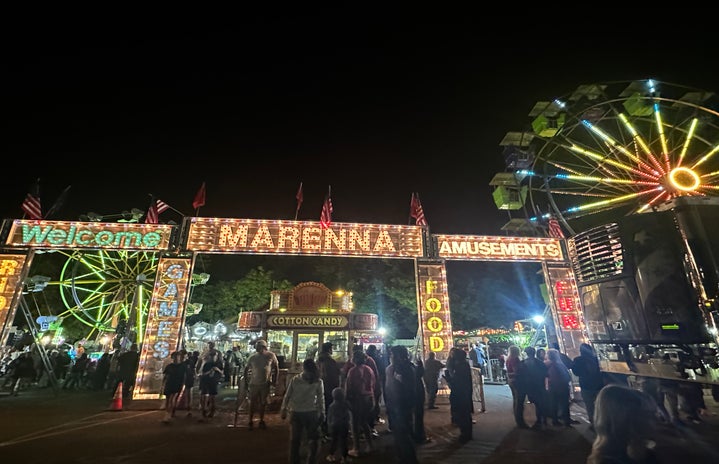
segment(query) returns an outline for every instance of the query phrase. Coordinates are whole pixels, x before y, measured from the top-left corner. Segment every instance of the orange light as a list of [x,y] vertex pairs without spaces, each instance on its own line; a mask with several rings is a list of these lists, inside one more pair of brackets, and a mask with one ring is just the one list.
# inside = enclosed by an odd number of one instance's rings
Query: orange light
[[676,167],[669,174],[669,179],[673,187],[679,190],[688,192],[696,190],[700,184],[700,177],[695,172],[688,168],[684,167]]

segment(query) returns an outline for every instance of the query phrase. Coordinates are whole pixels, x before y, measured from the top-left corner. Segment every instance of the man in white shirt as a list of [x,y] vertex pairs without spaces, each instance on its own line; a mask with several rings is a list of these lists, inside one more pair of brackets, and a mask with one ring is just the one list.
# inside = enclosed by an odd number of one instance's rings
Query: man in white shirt
[[255,413],[259,413],[259,421],[258,425],[260,429],[265,429],[266,425],[264,421],[264,416],[271,385],[276,385],[279,372],[279,364],[277,358],[273,352],[269,351],[265,340],[259,339],[255,345],[256,352],[249,357],[244,369],[244,378],[248,393],[250,406],[249,411],[249,429],[253,430],[253,421]]

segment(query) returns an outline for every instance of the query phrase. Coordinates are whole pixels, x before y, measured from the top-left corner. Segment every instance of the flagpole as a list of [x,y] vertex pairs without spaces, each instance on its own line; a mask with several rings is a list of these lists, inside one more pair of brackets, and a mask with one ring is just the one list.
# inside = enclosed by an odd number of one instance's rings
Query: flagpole
[[411,195],[410,204],[410,209],[408,217],[408,225],[411,225],[412,218],[412,214],[414,202],[414,191]]
[[169,209],[184,217],[187,216],[184,213],[178,210],[173,207],[168,205],[168,209]]
[[300,209],[303,199],[303,194],[302,190],[303,186],[303,182],[301,182],[297,193],[296,196],[297,203],[296,212],[294,218],[295,221],[297,221],[299,209]]
[[[163,201],[163,202],[167,207],[167,209],[169,209],[184,217],[186,216],[184,213],[171,206],[166,202]],[[152,199],[154,196],[153,194],[148,194]],[[158,199],[155,197],[156,202]]]

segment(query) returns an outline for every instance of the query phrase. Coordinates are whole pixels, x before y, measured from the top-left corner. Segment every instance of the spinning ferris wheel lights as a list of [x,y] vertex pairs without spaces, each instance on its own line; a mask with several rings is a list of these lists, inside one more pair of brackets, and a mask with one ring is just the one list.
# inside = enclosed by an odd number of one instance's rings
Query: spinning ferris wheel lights
[[681,165],[686,155],[690,142],[693,138],[698,122],[698,118],[693,118],[692,122],[680,154],[678,162],[678,165]]
[[[709,152],[696,162],[692,167],[692,168],[696,168],[698,165],[702,164],[708,160],[708,159],[719,151],[719,145],[717,145]],[[715,174],[717,173],[712,173]]]
[[[525,188],[528,203],[523,220],[538,221],[553,217],[571,234],[611,220],[616,215],[621,216],[645,212],[677,197],[690,196],[702,197],[715,196],[719,193],[719,103],[716,93],[650,80],[637,81],[620,81],[580,86],[566,98],[537,102],[530,112],[532,133],[508,133],[499,145],[511,148],[517,155],[509,158],[504,151],[506,166],[517,180],[516,184],[502,184],[498,187],[508,191],[521,200]],[[529,161],[522,165],[520,159]]]

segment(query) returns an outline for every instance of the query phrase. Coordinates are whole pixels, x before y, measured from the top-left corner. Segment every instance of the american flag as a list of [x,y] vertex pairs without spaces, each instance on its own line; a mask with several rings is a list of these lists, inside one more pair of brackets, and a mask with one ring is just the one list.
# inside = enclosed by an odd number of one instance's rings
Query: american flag
[[40,198],[39,193],[39,179],[32,187],[30,192],[28,192],[21,206],[21,210],[22,209],[29,219],[36,220],[42,219],[42,211]]
[[150,224],[159,224],[159,214],[165,211],[171,207],[162,200],[152,197],[151,203],[146,216],[145,223]]
[[156,204],[156,206],[158,214],[159,214],[167,210],[168,209],[170,209],[170,206],[161,200],[159,199],[157,199]]
[[321,228],[326,229],[330,227],[332,220],[333,207],[331,199],[330,194],[328,194],[325,199],[322,209],[320,218]]
[[418,193],[413,192],[411,197],[410,212],[410,216],[416,220],[416,225],[422,226],[426,226],[427,222],[419,198]]
[[554,217],[550,217],[548,221],[548,233],[550,237],[555,238],[565,238],[565,237],[558,220]]
[[146,224],[159,224],[159,219],[158,202],[153,198],[149,207],[147,213],[145,221]]

